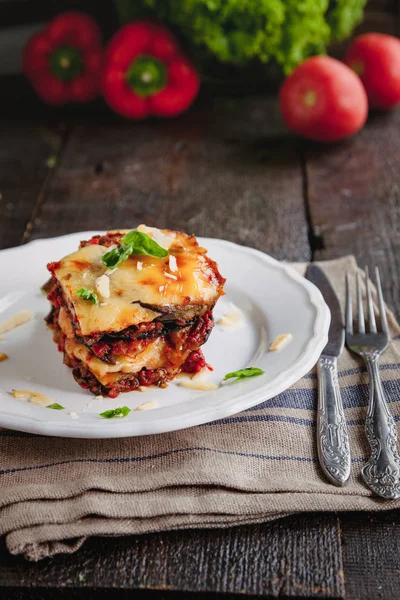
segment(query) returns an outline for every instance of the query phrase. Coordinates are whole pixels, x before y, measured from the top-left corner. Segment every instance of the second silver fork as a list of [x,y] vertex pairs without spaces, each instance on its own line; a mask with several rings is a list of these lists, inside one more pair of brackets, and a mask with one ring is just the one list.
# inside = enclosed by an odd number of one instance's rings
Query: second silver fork
[[365,272],[368,322],[366,332],[362,297],[358,272],[356,278],[357,305],[358,319],[358,332],[353,331],[352,307],[349,276],[346,279],[346,343],[349,349],[362,357],[365,361],[369,376],[370,386],[369,403],[365,426],[366,435],[371,448],[371,456],[367,463],[362,469],[362,476],[366,484],[378,495],[387,499],[395,499],[400,497],[400,459],[397,449],[397,429],[396,424],[388,408],[381,382],[379,370],[379,357],[387,348],[389,344],[389,332],[378,267],[376,270],[376,284],[378,295],[380,326],[378,331],[376,323],[367,267]]

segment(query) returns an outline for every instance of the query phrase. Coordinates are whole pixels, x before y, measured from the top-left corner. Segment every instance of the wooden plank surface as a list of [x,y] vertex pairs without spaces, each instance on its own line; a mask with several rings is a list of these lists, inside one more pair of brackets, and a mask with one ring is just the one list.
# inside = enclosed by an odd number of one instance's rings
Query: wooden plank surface
[[390,511],[379,515],[375,514],[355,513],[341,516],[343,564],[346,582],[346,598],[355,599],[398,600],[400,596],[400,568],[399,564],[400,548],[400,516],[398,511]]
[[[385,297],[389,305],[400,315],[400,192],[400,143],[399,139],[400,111],[384,114],[372,114],[364,130],[352,140],[322,149],[316,145],[306,145],[306,188],[311,228],[314,242],[313,259],[322,260],[353,253],[361,266],[368,265],[371,269],[377,264],[381,271]],[[399,599],[400,571],[397,566],[400,552],[400,514],[393,512],[387,515],[377,516],[365,514],[340,517],[343,542],[343,565],[346,582],[346,598],[382,598],[386,600],[395,600]]]
[[[267,251],[280,259],[304,260],[329,258],[353,252],[360,261],[382,266],[386,294],[389,303],[400,311],[399,266],[399,113],[373,116],[364,132],[346,143],[328,147],[296,143],[283,133],[275,102],[261,97],[236,99],[204,99],[194,111],[173,122],[134,125],[119,121],[79,125],[70,132],[64,127],[43,126],[44,119],[34,122],[3,121],[0,155],[0,246],[7,247],[25,240],[83,229],[99,229],[142,221],[192,229],[196,234],[223,237]],[[201,589],[209,598],[227,594],[232,598],[246,594],[267,597],[345,598],[349,600],[398,599],[399,591],[400,517],[395,513],[342,515],[339,522],[333,515],[292,517],[276,523],[216,531],[182,532],[115,539],[92,539],[75,555],[57,557],[34,565],[10,556],[0,543],[0,597],[5,600],[20,598],[87,597],[97,588],[96,597],[125,597],[133,589],[142,589],[138,597],[156,598],[183,597],[197,598]],[[54,170],[46,167],[48,157],[58,155]],[[392,21],[380,16],[386,31],[392,31]],[[399,1],[386,3],[392,13],[399,9]],[[23,109],[22,98],[16,100]]]
[[55,173],[37,216],[39,220],[27,234],[27,238],[44,237],[81,230],[136,226],[140,221],[152,226],[171,227],[210,237],[221,237],[264,250],[280,259],[309,260],[308,226],[304,212],[301,165],[296,149],[289,137],[281,136],[282,130],[275,100],[256,96],[249,99],[223,99],[199,103],[197,109],[173,122],[159,122],[138,124],[121,122],[102,127],[99,123],[75,127],[64,149],[62,162],[55,167]]
[[[199,194],[196,186],[204,186],[203,218],[194,222],[202,234],[223,235],[225,214],[230,239],[263,248],[281,258],[308,258],[311,254],[306,230],[310,224],[317,238],[322,234],[323,248],[313,250],[318,259],[353,250],[363,257],[369,237],[365,235],[366,225],[370,226],[368,216],[355,200],[348,209],[347,222],[355,217],[362,235],[359,243],[354,236],[341,236],[342,215],[356,190],[368,191],[370,208],[377,192],[388,224],[396,217],[396,154],[397,142],[391,127],[399,119],[397,114],[371,121],[367,129],[378,148],[392,148],[391,154],[379,153],[374,158],[385,177],[370,178],[368,187],[358,176],[360,167],[367,173],[368,158],[374,148],[355,139],[337,147],[300,146],[308,158],[306,163],[309,225],[303,203],[301,170],[296,145],[282,134],[277,119],[268,127],[267,119],[274,105],[266,108],[264,98],[221,102],[218,117],[207,134],[207,146],[198,131],[192,132],[188,116],[181,120],[178,132],[167,123],[160,130],[154,125],[124,127],[120,124],[77,127],[67,139],[58,161],[44,188],[40,180],[25,204],[26,219],[33,225],[25,230],[26,238],[62,233],[80,228],[99,228],[120,224],[120,219],[146,220],[158,225],[165,219],[171,224],[178,219],[182,227],[196,212],[197,204],[191,205],[191,194]],[[195,541],[191,532],[115,540],[92,540],[76,555],[30,565],[19,559],[12,559],[3,551],[0,564],[1,585],[7,586],[9,597],[23,597],[19,586],[40,590],[69,585],[77,589],[82,566],[86,564],[88,578],[82,586],[107,588],[117,581],[110,579],[110,572],[128,588],[197,590],[199,582],[188,568],[177,570],[184,556],[196,557],[192,564],[201,564],[202,589],[215,592],[261,594],[267,597],[344,597],[342,566],[347,580],[347,598],[373,598],[373,591],[382,592],[384,598],[395,598],[396,576],[387,577],[398,538],[397,528],[384,527],[379,517],[371,519],[365,514],[356,526],[344,516],[341,521],[345,543],[342,563],[338,522],[330,516],[293,518],[279,523],[219,532],[197,532]],[[215,206],[211,182],[203,182],[206,168],[216,176],[222,168],[224,175],[214,197],[219,197],[224,186],[229,190],[221,206]],[[390,531],[395,535],[393,543],[380,544],[380,554],[375,550],[381,534]],[[236,175],[240,157],[251,165],[251,176],[242,183],[246,168]],[[242,213],[243,195],[250,189],[248,200],[254,210]],[[368,551],[367,569],[356,560],[366,547]],[[220,208],[221,214],[211,233],[206,233],[210,222]],[[168,560],[157,561],[161,548],[168,548]],[[334,190],[346,189],[349,181],[353,187],[343,197]],[[24,156],[24,138],[20,136],[18,156]],[[242,214],[247,228],[243,234],[237,215]],[[204,124],[204,108],[199,106],[199,122]],[[264,237],[262,224],[268,219],[268,235]],[[216,555],[219,560],[210,566],[207,557]],[[239,186],[239,195],[230,200],[235,185]],[[396,284],[397,274],[394,270],[388,283]],[[336,203],[332,212],[328,197],[336,198]],[[382,192],[380,186],[389,179],[392,183]],[[107,569],[98,565],[108,557]],[[288,238],[289,253],[281,242]],[[382,588],[377,591],[376,580],[381,581]],[[238,124],[238,114],[247,115]],[[7,232],[9,221],[5,220],[3,226]],[[125,575],[121,565],[129,565]],[[395,238],[391,229],[389,244]],[[349,157],[356,157],[348,168]],[[71,202],[78,216],[68,207]],[[323,551],[327,544],[333,551]],[[266,551],[276,548],[276,555]],[[158,133],[157,145],[152,141]]]
[[[31,194],[31,213],[24,240],[84,229],[99,229],[124,225],[132,226],[139,222],[189,229],[198,234],[226,238],[262,249],[282,259],[306,260],[310,258],[307,216],[304,208],[303,171],[297,146],[282,130],[282,124],[277,116],[275,100],[261,97],[201,101],[193,112],[172,123],[128,124],[124,122],[78,125],[65,137],[50,177],[39,195]],[[250,594],[266,596],[343,598],[344,592],[338,521],[328,515],[315,518],[297,517],[275,523],[217,531],[182,532],[116,540],[91,540],[75,556],[59,557],[34,565],[9,557],[4,548],[0,556],[0,585],[8,587],[8,594],[21,593],[20,586],[41,589],[62,586],[133,589],[137,588]],[[78,580],[84,571],[85,583]]]
[[366,128],[352,140],[328,147],[322,152],[319,146],[311,147],[307,154],[307,186],[308,202],[313,231],[319,239],[319,248],[314,252],[314,257],[321,260],[353,253],[363,267],[366,263],[371,267],[378,265],[381,270],[386,299],[389,305],[400,311],[400,205],[399,183],[400,163],[400,110],[390,113],[372,115]]
[[345,598],[338,525],[336,516],[319,516],[310,518],[304,515],[285,519],[266,525],[255,525],[223,530],[174,532],[115,539],[92,539],[74,556],[61,556],[32,565],[20,559],[11,559],[0,551],[0,593],[8,588],[8,598],[20,591],[9,588],[30,586],[41,589],[58,587],[63,588],[124,590],[140,589],[177,590],[184,592],[203,592],[255,595],[271,598],[283,597],[292,598]]
[[51,170],[48,165],[52,163],[51,158],[57,153],[60,146],[63,130],[59,127],[54,128],[35,122],[27,123],[13,120],[0,122],[0,215],[0,247],[4,248],[17,245],[21,242],[33,209],[35,202],[39,198],[47,180],[51,175]]

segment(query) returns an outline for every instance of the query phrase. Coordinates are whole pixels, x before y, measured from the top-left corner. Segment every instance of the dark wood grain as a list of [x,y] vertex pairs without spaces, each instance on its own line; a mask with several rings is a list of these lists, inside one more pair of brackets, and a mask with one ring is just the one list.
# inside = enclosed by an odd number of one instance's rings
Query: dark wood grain
[[400,162],[400,110],[391,113],[372,115],[366,128],[352,140],[325,148],[314,146],[307,151],[308,200],[313,232],[319,240],[319,247],[314,254],[314,258],[322,260],[354,253],[362,267],[367,264],[371,267],[377,265],[381,268],[386,299],[389,305],[400,311],[400,205],[399,184]]
[[142,222],[155,226],[171,227],[210,237],[221,237],[264,250],[281,259],[307,260],[310,256],[307,224],[304,212],[301,165],[297,151],[290,138],[283,135],[275,99],[263,96],[246,99],[242,98],[204,101],[188,114],[173,122],[158,122],[139,124],[121,122],[102,126],[98,124],[77,126],[69,137],[61,163],[57,166],[32,229],[28,237],[44,237],[80,230],[132,227]]
[[291,598],[321,597],[326,598],[344,598],[344,587],[337,518],[333,516],[318,516],[311,519],[304,516],[283,519],[274,523],[222,530],[202,531],[187,531],[131,537],[119,539],[92,539],[75,556],[60,556],[34,565],[0,554],[0,589],[17,585],[25,587],[52,588],[56,584],[62,588],[139,589],[178,590],[188,592],[207,592],[254,595],[270,598],[284,597]]
[[32,215],[33,209],[45,186],[46,182],[51,175],[48,160],[58,152],[62,135],[62,128],[45,126],[38,123],[25,123],[13,121],[1,121],[0,126],[0,136],[1,140],[0,153],[0,247],[4,248],[17,245],[21,242],[28,223]]
[[398,511],[391,511],[380,515],[359,513],[343,515],[341,519],[342,533],[342,550],[344,567],[346,575],[346,597],[351,599],[398,600],[400,593],[400,568],[399,564],[400,548],[400,516]]
[[[25,96],[6,90],[18,120],[3,121],[0,155],[0,244],[5,247],[35,238],[80,230],[136,225],[139,221],[191,230],[200,235],[223,237],[267,251],[281,259],[333,258],[353,251],[361,262],[381,265],[388,302],[400,309],[399,264],[399,131],[400,113],[372,116],[366,129],[356,139],[330,147],[296,143],[283,131],[275,100],[264,96],[223,99],[204,94],[194,109],[176,121],[130,124],[108,116],[104,106],[99,113],[90,109],[43,109],[36,100],[36,122],[24,113]],[[341,515],[340,521],[333,515],[302,515],[272,523],[224,530],[166,533],[117,539],[91,539],[73,556],[60,556],[34,564],[10,556],[0,542],[0,596],[1,600],[69,598],[131,598],[133,589],[137,598],[192,598],[239,598],[245,595],[272,598],[345,598],[349,600],[399,599],[400,517],[395,513]],[[398,0],[370,2],[371,12],[362,28],[398,32],[398,21],[378,12],[382,5],[393,15],[400,13]],[[73,127],[43,126],[50,113],[53,122],[68,121]],[[57,157],[53,170],[45,165],[50,156]]]

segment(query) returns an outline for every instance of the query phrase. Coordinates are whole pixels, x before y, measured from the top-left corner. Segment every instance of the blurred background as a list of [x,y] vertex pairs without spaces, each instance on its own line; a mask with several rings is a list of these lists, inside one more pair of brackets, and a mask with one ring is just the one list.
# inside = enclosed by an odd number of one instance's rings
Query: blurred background
[[[397,35],[395,18],[400,14],[399,0],[261,0],[105,0],[64,1],[50,0],[0,0],[0,76],[12,76],[21,73],[21,52],[28,39],[43,28],[44,24],[64,11],[79,10],[91,15],[100,26],[106,43],[122,24],[138,18],[160,19],[176,35],[201,72],[204,83],[222,84],[243,83],[257,88],[270,87],[273,80],[277,86],[282,77],[308,56],[326,52],[340,56],[347,41],[355,32],[376,31]],[[0,96],[9,96],[3,84]]]
[[[189,229],[197,234],[226,238],[261,249],[280,259],[306,260],[347,254],[370,255],[372,265],[384,260],[387,229],[393,230],[394,248],[400,248],[396,199],[397,145],[400,93],[400,0],[153,0],[55,1],[0,0],[0,94],[2,147],[0,153],[0,244],[5,248],[31,239],[86,229],[97,229],[142,221],[152,226]],[[78,88],[78,100],[63,89],[74,85],[76,53],[59,55],[59,45],[75,47],[76,37],[49,45],[42,60],[42,44],[49,30],[68,32],[66,12],[78,10],[90,17],[91,25],[78,25],[91,33],[92,63],[99,60],[98,90]],[[125,24],[145,20],[164,24],[163,36],[145,26],[159,57],[144,65],[134,52],[138,33],[121,38]],[[181,59],[177,95],[163,76],[168,61],[158,60],[172,48]],[[365,31],[386,34],[382,44],[373,39],[372,50],[354,43]],[[129,54],[122,75],[114,67],[116,47]],[[326,58],[308,71],[307,60],[316,55],[329,55],[339,60]],[[124,77],[124,90],[114,93],[117,78]],[[398,250],[389,253],[396,273]],[[153,103],[159,91],[164,103]],[[66,65],[68,82],[60,72]],[[360,82],[368,71],[370,80]],[[286,93],[278,95],[283,83]],[[347,53],[354,50],[345,66]],[[382,213],[388,216],[382,226]]]

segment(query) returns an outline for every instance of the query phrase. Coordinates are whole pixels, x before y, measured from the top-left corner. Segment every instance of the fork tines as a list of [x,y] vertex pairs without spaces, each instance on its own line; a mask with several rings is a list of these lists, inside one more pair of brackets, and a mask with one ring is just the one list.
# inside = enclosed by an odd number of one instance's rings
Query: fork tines
[[[368,319],[367,320],[369,333],[377,333],[377,328],[372,297],[369,275],[369,270],[367,266],[364,271],[366,291],[366,302]],[[377,295],[380,323],[380,330],[388,335],[388,326],[379,270],[376,266],[375,271]],[[358,334],[364,334],[366,329],[359,270],[357,271],[356,278],[357,321]],[[353,321],[352,300],[350,286],[350,276],[347,272],[346,279],[346,321],[345,326],[347,335],[353,335]]]

